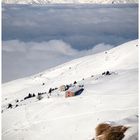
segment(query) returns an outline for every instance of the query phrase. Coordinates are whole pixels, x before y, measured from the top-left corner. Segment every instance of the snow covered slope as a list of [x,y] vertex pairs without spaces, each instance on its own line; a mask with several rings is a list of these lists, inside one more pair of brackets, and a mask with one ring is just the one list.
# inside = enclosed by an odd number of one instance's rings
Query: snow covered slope
[[[52,140],[58,139],[71,140],[83,140],[92,139],[95,135],[95,127],[100,123],[106,121],[112,121],[117,124],[123,124],[130,127],[126,132],[124,140],[137,140],[138,134],[137,135],[138,127],[138,86],[138,41],[136,40],[124,44],[110,50],[100,53],[88,56],[71,61],[33,76],[13,81],[2,85],[2,136],[3,140],[18,140],[22,139],[27,140],[45,140],[43,139]],[[75,86],[84,85],[84,90],[81,95],[69,98],[65,98],[65,92],[60,92],[59,87],[64,84]],[[33,93],[36,95],[39,93],[44,93],[42,96],[43,99],[39,100],[35,97],[24,100],[28,93]],[[48,97],[48,90],[51,88],[57,88],[52,93]],[[103,75],[103,71],[109,71],[110,75]],[[13,105],[11,109],[6,109],[9,103]],[[76,80],[78,84],[71,84]]]
[[138,0],[2,0],[3,3],[14,4],[46,4],[61,3],[75,3],[73,4],[82,3],[89,3],[104,4],[108,4],[123,3],[138,3]]

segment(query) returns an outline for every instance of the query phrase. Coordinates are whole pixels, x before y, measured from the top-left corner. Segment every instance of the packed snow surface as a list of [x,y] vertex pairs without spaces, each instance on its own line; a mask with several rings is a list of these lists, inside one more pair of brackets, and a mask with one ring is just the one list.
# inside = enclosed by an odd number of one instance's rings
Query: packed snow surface
[[46,4],[61,3],[71,3],[75,4],[82,3],[88,3],[103,4],[110,4],[125,3],[138,3],[138,0],[2,0],[3,3],[14,4]]
[[[2,136],[3,140],[45,140],[43,139],[54,140],[58,139],[63,140],[91,140],[95,135],[95,129],[98,124],[106,121],[120,125],[130,126],[129,127],[125,134],[124,140],[138,140],[138,76],[138,40],[132,41],[124,44],[107,51],[92,55],[83,57],[58,66],[33,76],[13,81],[2,85]],[[66,84],[74,87],[83,85],[84,91],[80,95],[72,97],[65,98],[65,91],[60,91],[59,87]],[[34,97],[24,100],[24,99],[29,93],[37,95],[39,93],[43,93],[41,101]],[[50,88],[56,88],[50,95],[48,92]],[[9,103],[12,104],[12,108],[7,108]],[[110,74],[102,74],[108,70]],[[73,84],[75,80],[77,84]]]

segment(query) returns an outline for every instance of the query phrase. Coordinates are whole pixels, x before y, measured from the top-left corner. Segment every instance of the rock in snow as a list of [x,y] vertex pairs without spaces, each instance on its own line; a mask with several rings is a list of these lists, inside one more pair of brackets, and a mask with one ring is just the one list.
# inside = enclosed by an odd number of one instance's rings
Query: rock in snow
[[[27,140],[53,140],[57,139],[64,140],[89,140],[95,137],[95,129],[98,124],[107,121],[113,124],[124,125],[130,127],[125,133],[124,140],[138,140],[138,67],[138,41],[134,40],[126,43],[107,51],[107,53],[103,52],[96,54],[80,58],[58,66],[33,76],[13,81],[2,85],[2,134],[3,140],[18,140],[22,139]],[[84,91],[78,96],[67,98],[65,98],[65,92],[62,92],[56,88],[51,94],[50,98],[46,95],[50,88],[60,87],[62,85],[71,84],[75,81],[77,81],[76,85],[84,85]],[[38,100],[35,98],[31,98],[27,100],[21,100],[29,93],[40,93],[45,92],[42,99]],[[15,108],[5,109],[6,105],[10,103],[19,105]],[[111,75],[103,75],[101,74],[106,71],[110,71]],[[19,102],[15,102],[18,98]],[[45,85],[41,86],[43,82]]]

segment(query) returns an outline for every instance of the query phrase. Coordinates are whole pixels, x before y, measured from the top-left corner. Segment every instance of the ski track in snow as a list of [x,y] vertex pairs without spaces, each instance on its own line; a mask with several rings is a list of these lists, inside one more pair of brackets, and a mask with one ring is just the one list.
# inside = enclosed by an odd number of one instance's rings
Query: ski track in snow
[[[21,126],[23,130],[24,129],[30,128],[29,127],[32,125],[40,123],[45,122],[55,121],[63,119],[69,119],[74,117],[78,117],[90,115],[90,114],[93,115],[96,113],[102,112],[117,111],[121,111],[125,110],[123,111],[130,110],[138,110],[138,107],[134,107],[122,108],[113,109],[115,108],[105,109],[103,109],[99,111],[88,112],[75,114],[73,115],[69,115],[57,117],[52,119],[48,119],[37,121],[32,122],[32,120],[37,120],[34,118],[36,118],[41,114],[43,113],[45,109],[44,108],[35,114],[34,116],[30,117],[30,114],[28,114],[28,110],[26,105],[24,108],[24,110],[27,122],[27,124],[21,124],[21,122],[16,122],[15,125],[17,127],[19,123],[21,125],[17,128],[16,129],[16,130],[20,130]],[[109,96],[111,97],[116,95],[102,95],[102,97],[99,96],[101,95],[90,95],[99,99],[96,99],[99,104],[95,105],[94,108],[96,111],[97,106],[103,103],[101,102],[104,100],[103,97],[104,96]],[[13,128],[9,128],[11,129],[6,130],[6,132],[3,132],[2,135],[6,135],[12,132],[13,130]],[[121,97],[134,96],[138,94],[136,94],[125,94],[120,96],[123,96]],[[85,98],[83,98],[82,101],[84,100],[88,100]],[[44,100],[42,103],[45,102]],[[45,107],[48,108],[49,106]],[[52,104],[49,105],[51,106]],[[60,102],[62,102],[61,100]]]
[[[22,127],[23,130],[31,127],[32,125],[45,122],[56,121],[63,119],[70,119],[74,117],[78,117],[90,115],[90,114],[93,115],[91,114],[95,115],[93,114],[101,112],[115,111],[119,111],[134,110],[138,110],[138,107],[130,107],[132,108],[127,108],[123,109],[119,108],[121,109],[114,109],[114,108],[107,110],[103,110],[99,111],[91,112],[82,113],[74,115],[62,116],[56,118],[37,121],[32,122],[27,119],[28,124],[27,122],[27,124],[22,124],[21,126],[21,122],[20,125],[17,129],[16,127],[16,130],[21,130]],[[15,127],[14,129],[12,128],[9,129],[5,131],[7,132],[3,132],[2,135],[6,135],[10,133],[14,130],[15,130]],[[17,128],[18,125],[16,124],[19,124],[19,123],[18,121],[15,125]],[[33,119],[37,116],[35,116],[31,119]]]

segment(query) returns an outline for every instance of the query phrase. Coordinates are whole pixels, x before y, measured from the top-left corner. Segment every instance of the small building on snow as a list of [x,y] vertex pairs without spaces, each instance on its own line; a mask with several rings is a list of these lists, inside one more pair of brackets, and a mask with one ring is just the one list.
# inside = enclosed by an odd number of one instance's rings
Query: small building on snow
[[65,92],[65,96],[66,98],[69,97],[80,95],[83,91],[85,89],[81,87],[73,87],[71,88]]
[[61,85],[63,86],[59,86],[61,87],[59,88],[61,92],[64,91],[65,91],[66,87],[65,85]]

